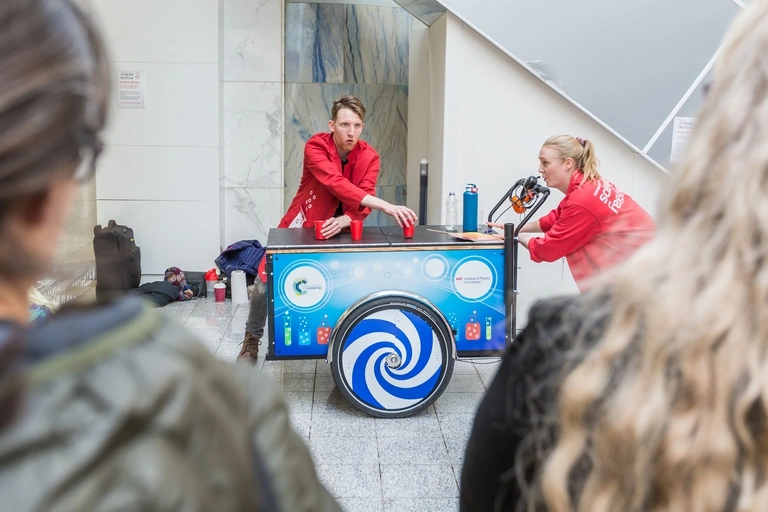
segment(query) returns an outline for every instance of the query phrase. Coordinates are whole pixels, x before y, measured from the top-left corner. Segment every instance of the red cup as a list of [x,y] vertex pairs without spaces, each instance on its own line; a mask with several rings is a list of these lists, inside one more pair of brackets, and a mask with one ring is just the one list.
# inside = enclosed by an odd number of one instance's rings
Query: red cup
[[325,238],[322,234],[322,231],[325,220],[315,220],[314,222],[315,234],[315,238],[318,240],[325,240]]
[[363,220],[350,220],[350,229],[351,237],[353,241],[357,241],[361,240],[362,236],[363,226]]
[[404,238],[408,239],[409,238],[413,238],[414,234],[414,225],[410,224],[412,225],[407,226],[403,226],[403,228]]
[[224,302],[226,293],[226,285],[222,283],[218,283],[214,285],[215,302]]

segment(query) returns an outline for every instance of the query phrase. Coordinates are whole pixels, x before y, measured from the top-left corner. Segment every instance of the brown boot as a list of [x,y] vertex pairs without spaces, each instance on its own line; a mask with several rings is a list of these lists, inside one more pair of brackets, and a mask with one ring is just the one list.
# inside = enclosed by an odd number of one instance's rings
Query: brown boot
[[255,365],[258,355],[260,340],[256,338],[246,331],[242,348],[237,358],[238,361],[243,361]]

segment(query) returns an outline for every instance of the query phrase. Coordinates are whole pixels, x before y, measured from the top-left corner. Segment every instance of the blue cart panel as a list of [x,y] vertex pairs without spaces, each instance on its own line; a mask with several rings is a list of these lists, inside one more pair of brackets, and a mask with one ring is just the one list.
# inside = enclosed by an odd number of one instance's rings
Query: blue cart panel
[[333,328],[344,312],[362,297],[378,291],[408,292],[421,296],[433,303],[443,314],[453,330],[459,355],[463,353],[492,352],[503,350],[505,344],[503,286],[504,250],[468,249],[458,250],[412,250],[360,252],[281,253],[272,256],[273,287],[274,355],[278,357],[317,357],[326,355]]

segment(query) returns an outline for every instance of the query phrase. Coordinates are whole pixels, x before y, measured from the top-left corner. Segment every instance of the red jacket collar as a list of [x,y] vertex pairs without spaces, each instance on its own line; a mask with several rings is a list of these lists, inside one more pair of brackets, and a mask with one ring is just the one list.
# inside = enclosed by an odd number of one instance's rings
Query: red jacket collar
[[[326,145],[329,156],[333,159],[340,159],[335,143],[333,139],[333,134],[329,132],[321,132],[320,135],[323,139]],[[353,162],[361,152],[368,148],[368,143],[359,139],[358,142],[349,154],[347,158],[347,162]]]
[[580,186],[584,177],[584,173],[579,170],[574,171],[570,180],[566,195],[569,195],[576,188]]

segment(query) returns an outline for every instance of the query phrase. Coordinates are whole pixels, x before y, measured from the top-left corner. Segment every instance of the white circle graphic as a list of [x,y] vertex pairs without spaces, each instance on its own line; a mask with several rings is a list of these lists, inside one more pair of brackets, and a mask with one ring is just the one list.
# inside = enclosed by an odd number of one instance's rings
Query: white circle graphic
[[338,270],[340,264],[338,260],[332,260],[329,265],[332,270]]
[[328,284],[324,276],[318,269],[311,266],[299,266],[288,273],[283,283],[283,292],[288,301],[300,308],[310,308],[315,306],[323,300],[326,295]]
[[381,271],[382,267],[382,266],[381,262],[377,261],[373,263],[372,267],[375,272],[377,272]]
[[352,272],[352,276],[356,279],[362,279],[366,274],[366,268],[361,265],[355,265],[352,269],[351,274]]
[[411,267],[409,266],[405,268],[403,272],[405,276],[409,277],[413,276],[414,272],[414,269]]
[[457,266],[453,275],[453,286],[457,294],[466,299],[473,300],[477,300],[485,297],[491,290],[495,282],[495,273],[488,263],[484,261],[476,259],[466,260]]
[[447,263],[444,258],[437,256],[430,256],[423,262],[423,272],[428,278],[437,279],[443,278],[447,270]]

